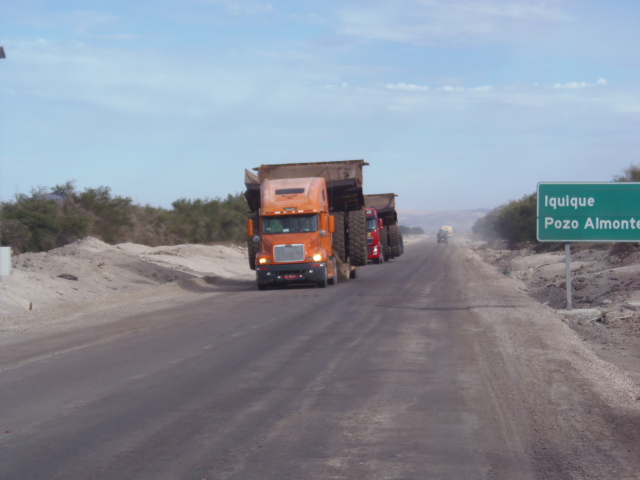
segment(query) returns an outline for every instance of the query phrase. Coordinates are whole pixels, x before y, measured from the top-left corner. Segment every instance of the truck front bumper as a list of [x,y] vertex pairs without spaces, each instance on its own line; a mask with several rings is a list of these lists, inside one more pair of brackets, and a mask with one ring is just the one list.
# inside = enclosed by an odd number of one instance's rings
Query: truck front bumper
[[279,265],[264,265],[256,266],[256,278],[258,283],[264,285],[307,284],[323,282],[327,275],[327,270],[326,263],[312,262],[314,263],[285,264]]
[[368,245],[368,259],[370,260],[374,259],[378,259],[381,257],[382,253],[382,248],[381,246],[373,245]]

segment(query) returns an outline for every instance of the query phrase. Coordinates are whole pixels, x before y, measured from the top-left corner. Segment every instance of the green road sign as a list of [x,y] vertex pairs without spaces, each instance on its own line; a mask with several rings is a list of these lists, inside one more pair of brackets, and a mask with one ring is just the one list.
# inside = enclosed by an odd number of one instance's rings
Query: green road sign
[[622,182],[611,182],[609,183],[539,183],[537,191],[537,237],[540,242],[640,242],[640,183]]

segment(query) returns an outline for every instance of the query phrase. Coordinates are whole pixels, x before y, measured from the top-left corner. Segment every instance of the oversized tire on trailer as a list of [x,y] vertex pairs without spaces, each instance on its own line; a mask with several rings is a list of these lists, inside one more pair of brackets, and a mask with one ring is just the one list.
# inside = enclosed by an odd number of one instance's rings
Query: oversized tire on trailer
[[389,247],[388,230],[388,226],[384,226],[386,227],[378,233],[380,233],[380,238],[384,257],[385,261],[389,259],[390,257]]
[[366,266],[368,261],[368,254],[366,230],[366,214],[364,210],[353,210],[348,212],[347,216],[348,232],[348,240],[350,264],[354,266]]
[[389,243],[391,256],[394,258],[399,257],[401,253],[400,246],[400,234],[398,225],[389,225]]
[[335,219],[335,231],[332,235],[333,239],[333,251],[335,256],[342,262],[346,262],[346,255],[347,257],[346,249],[345,234],[346,230],[345,223],[345,216],[344,212],[337,211],[331,214]]
[[[249,264],[251,271],[256,269],[255,259],[260,250],[260,243],[253,242],[253,238],[249,238],[247,242],[248,250],[248,256]],[[255,214],[250,217],[251,221],[253,222],[253,226],[254,236],[259,236],[259,215]]]

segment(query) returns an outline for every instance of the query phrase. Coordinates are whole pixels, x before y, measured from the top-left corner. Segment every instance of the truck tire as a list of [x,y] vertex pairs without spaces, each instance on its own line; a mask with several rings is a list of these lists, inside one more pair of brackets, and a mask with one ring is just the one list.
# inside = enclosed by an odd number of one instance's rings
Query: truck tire
[[389,247],[388,234],[388,227],[383,228],[385,229],[379,231],[380,239],[382,247],[384,257],[385,261],[389,259],[390,257]]
[[344,212],[335,212],[331,214],[335,219],[335,231],[332,235],[333,249],[334,255],[338,258],[343,262],[346,262],[346,249],[345,234],[346,230],[345,225],[345,216]]
[[400,256],[400,234],[398,225],[389,225],[389,238],[390,250],[391,256],[395,258]]
[[404,252],[404,240],[402,234],[400,234],[400,254],[401,256]]
[[[260,250],[260,243],[254,242],[252,238],[249,238],[247,242],[248,250],[248,256],[249,264],[251,271],[256,269],[255,259]],[[257,214],[250,217],[253,223],[254,236],[256,235],[260,236],[259,233],[259,217]]]
[[366,229],[366,214],[364,210],[353,210],[348,212],[348,229],[349,233],[348,238],[350,264],[356,266],[366,266],[368,261],[368,255]]

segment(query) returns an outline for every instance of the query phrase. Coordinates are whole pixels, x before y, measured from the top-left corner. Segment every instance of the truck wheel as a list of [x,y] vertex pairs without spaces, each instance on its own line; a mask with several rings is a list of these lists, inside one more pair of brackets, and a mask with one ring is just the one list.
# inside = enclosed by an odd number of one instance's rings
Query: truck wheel
[[343,262],[346,262],[345,225],[345,217],[344,212],[335,212],[331,214],[335,219],[335,231],[332,235],[332,238],[334,255],[338,258]]
[[366,266],[368,259],[368,255],[366,231],[366,214],[364,210],[354,210],[348,212],[348,226],[349,236],[348,234],[349,255],[350,263],[355,266]]
[[400,234],[400,254],[401,256],[404,252],[404,240],[402,234]]
[[392,257],[396,257],[400,256],[400,240],[399,225],[389,225],[389,234],[390,252]]
[[388,227],[385,228],[379,232],[382,246],[383,255],[386,262],[390,257],[389,250],[388,231]]
[[[248,250],[248,255],[249,265],[251,270],[255,270],[256,266],[255,262],[256,256],[260,250],[260,243],[254,242],[252,238],[249,238],[247,242]],[[259,217],[257,214],[250,217],[253,223],[254,235],[259,235]]]

